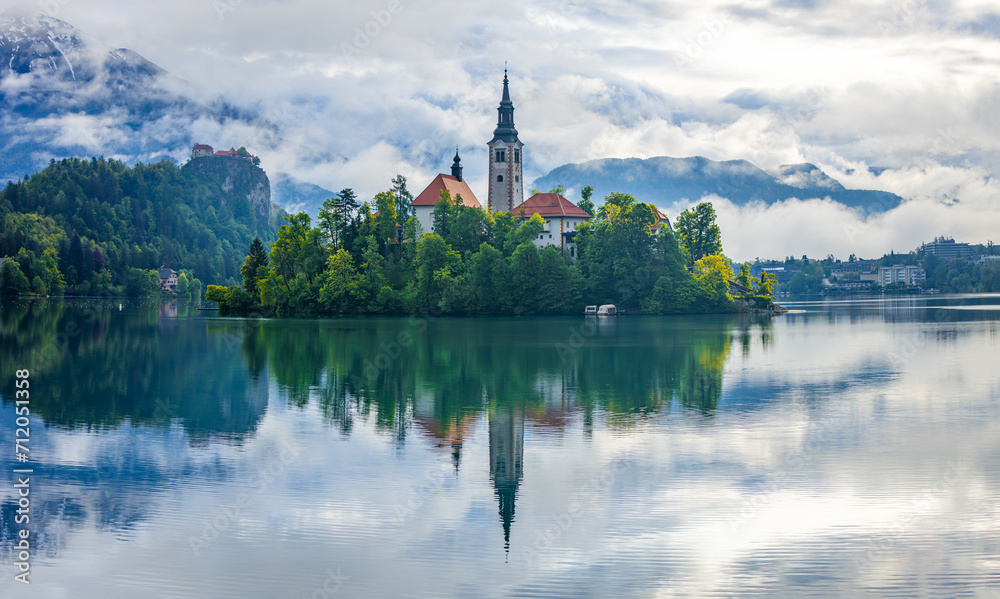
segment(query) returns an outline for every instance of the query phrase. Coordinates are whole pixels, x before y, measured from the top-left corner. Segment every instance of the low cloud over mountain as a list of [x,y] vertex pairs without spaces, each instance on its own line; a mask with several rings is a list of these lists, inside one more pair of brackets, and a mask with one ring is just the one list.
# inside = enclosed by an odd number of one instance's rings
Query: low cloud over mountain
[[[485,197],[488,140],[495,124],[504,60],[509,62],[517,125],[525,147],[525,179],[535,179],[562,165],[600,159],[698,155],[715,162],[748,161],[784,185],[822,198],[838,189],[884,191],[908,200],[903,206],[927,216],[900,233],[869,225],[873,249],[906,251],[925,238],[924,229],[982,242],[1000,228],[1000,90],[996,83],[1000,38],[991,6],[960,0],[926,3],[785,2],[762,0],[744,2],[679,0],[668,5],[612,0],[598,9],[574,2],[513,0],[502,5],[399,2],[380,0],[323,4],[299,0],[277,3],[126,0],[16,1],[6,15],[49,12],[32,38],[22,20],[14,24],[43,49],[25,53],[35,70],[14,69],[6,36],[3,54],[0,174],[17,176],[58,156],[103,154],[128,160],[185,159],[192,141],[227,147],[245,145],[273,176],[281,172],[329,191],[351,186],[365,199],[386,188],[394,174],[403,173],[416,191],[446,169],[458,145],[469,184]],[[804,216],[795,222],[817,240],[857,216],[849,209],[839,222],[808,218],[809,201],[800,199]],[[942,205],[950,216],[967,209],[972,227],[947,228],[963,219],[939,218]],[[133,49],[163,70],[130,53],[108,54],[121,46]],[[49,17],[56,17],[86,32],[67,31]],[[730,250],[735,254],[764,252],[750,246]],[[791,244],[777,255],[800,252]]]

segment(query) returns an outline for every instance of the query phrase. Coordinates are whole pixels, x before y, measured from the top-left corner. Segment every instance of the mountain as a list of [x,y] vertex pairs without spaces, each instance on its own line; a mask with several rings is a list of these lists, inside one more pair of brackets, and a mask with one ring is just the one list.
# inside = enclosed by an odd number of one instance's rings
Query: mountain
[[532,188],[542,190],[552,189],[559,185],[577,192],[588,184],[594,187],[594,198],[599,199],[613,192],[630,193],[640,200],[662,206],[668,206],[681,201],[695,201],[712,194],[727,198],[738,206],[758,201],[770,204],[787,199],[829,198],[846,206],[868,213],[878,213],[898,206],[903,199],[891,192],[848,189],[812,164],[785,165],[774,176],[745,160],[717,162],[703,157],[675,158],[663,156],[651,158],[603,159],[560,166],[534,182]]
[[244,146],[248,140],[198,139],[237,125],[244,133],[250,124],[264,144],[275,129],[255,115],[217,99],[202,100],[196,89],[131,50],[109,48],[87,40],[80,31],[60,20],[39,13],[33,16],[0,15],[0,146],[0,181],[13,180],[38,171],[55,158],[107,156],[130,162],[155,162],[166,156],[182,162],[195,141]]
[[0,268],[0,293],[12,294],[26,291],[25,286],[57,295],[65,288],[79,294],[139,293],[148,287],[148,271],[163,266],[182,271],[208,284],[236,284],[249,246],[256,235],[268,244],[276,238],[276,219],[282,212],[270,206],[270,183],[262,169],[238,157],[203,157],[180,167],[169,161],[131,167],[119,161],[100,159],[83,160],[72,158],[56,162],[26,180],[9,184],[0,193],[0,256],[6,257]]
[[324,202],[334,196],[336,193],[316,185],[299,180],[285,173],[278,173],[273,177],[272,186],[273,194],[272,201],[290,214],[305,212],[316,220]]

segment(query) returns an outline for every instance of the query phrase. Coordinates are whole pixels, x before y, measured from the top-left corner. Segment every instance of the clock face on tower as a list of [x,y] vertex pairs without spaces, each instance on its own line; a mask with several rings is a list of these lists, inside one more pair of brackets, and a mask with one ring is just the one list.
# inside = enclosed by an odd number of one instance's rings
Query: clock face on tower
[[491,213],[508,212],[523,202],[523,181],[522,177],[523,147],[514,124],[514,107],[510,98],[508,77],[505,70],[502,98],[498,110],[498,121],[493,138],[489,143],[489,181],[488,206]]

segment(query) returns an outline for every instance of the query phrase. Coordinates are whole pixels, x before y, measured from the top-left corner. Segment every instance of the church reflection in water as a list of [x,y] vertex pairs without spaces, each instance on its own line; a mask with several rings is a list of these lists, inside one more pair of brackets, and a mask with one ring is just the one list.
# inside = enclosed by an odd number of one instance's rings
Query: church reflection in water
[[524,409],[511,406],[489,412],[489,439],[490,477],[499,505],[499,515],[503,525],[505,549],[509,549],[511,525],[514,519],[516,495],[523,475]]

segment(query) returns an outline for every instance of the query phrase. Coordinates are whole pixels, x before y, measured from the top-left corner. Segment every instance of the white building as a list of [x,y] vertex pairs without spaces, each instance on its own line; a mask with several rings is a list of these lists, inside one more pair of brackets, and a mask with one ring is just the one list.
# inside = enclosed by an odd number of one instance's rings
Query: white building
[[922,267],[913,265],[905,266],[899,265],[888,267],[880,267],[878,270],[878,281],[880,285],[884,286],[895,283],[910,286],[918,285],[926,280],[926,272]]
[[535,245],[540,249],[550,246],[556,246],[570,257],[575,258],[575,247],[572,242],[576,227],[593,217],[562,196],[556,193],[540,193],[534,195],[513,209],[514,215],[526,219],[538,214],[545,222],[545,228],[540,236],[534,240]]
[[457,150],[456,152],[451,175],[440,174],[412,201],[411,205],[424,233],[433,233],[433,211],[441,196],[441,191],[447,191],[453,202],[460,202],[466,206],[482,210],[482,206],[462,176],[463,169]]

